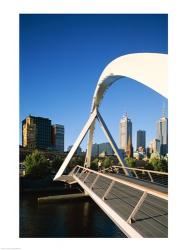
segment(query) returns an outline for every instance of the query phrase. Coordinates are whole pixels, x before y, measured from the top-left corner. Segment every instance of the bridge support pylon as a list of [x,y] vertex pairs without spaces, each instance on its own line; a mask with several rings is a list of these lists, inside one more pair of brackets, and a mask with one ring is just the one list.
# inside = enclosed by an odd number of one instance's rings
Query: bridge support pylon
[[83,129],[74,144],[64,161],[62,165],[54,178],[54,180],[58,180],[64,172],[69,163],[76,151],[79,146],[89,130],[89,135],[87,147],[87,151],[85,161],[84,167],[90,168],[91,159],[91,155],[93,142],[93,137],[96,119],[97,118],[102,129],[112,148],[114,152],[122,166],[123,171],[126,175],[130,175],[129,174],[126,168],[127,166],[117,146],[102,117],[97,108],[95,108],[93,112],[91,114]]

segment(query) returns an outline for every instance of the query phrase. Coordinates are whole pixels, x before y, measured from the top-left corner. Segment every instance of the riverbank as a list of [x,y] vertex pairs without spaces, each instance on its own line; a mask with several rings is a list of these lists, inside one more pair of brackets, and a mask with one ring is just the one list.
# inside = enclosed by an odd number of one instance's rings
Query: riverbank
[[53,181],[53,176],[48,176],[48,177],[41,179],[33,179],[24,177],[20,177],[20,194],[27,193],[35,194],[44,192],[47,193],[47,192],[52,193],[56,193],[63,192],[63,194],[68,193],[78,193],[83,192],[82,188],[77,184],[74,184],[70,185],[66,183],[57,181]]

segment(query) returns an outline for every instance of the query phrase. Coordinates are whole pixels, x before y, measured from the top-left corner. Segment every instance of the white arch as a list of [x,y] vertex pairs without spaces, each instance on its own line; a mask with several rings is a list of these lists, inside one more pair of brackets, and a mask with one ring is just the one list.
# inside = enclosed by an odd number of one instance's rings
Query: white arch
[[102,118],[97,110],[106,91],[114,82],[123,77],[131,78],[149,87],[165,97],[167,97],[167,55],[159,53],[136,53],[134,54],[130,54],[119,57],[108,64],[102,73],[98,81],[93,97],[91,110],[91,114],[88,120],[80,134],[55,177],[54,180],[56,180],[62,175],[64,171],[71,159],[73,155],[85,136],[89,129],[89,136],[88,140],[87,153],[85,162],[88,168],[90,167],[91,153],[93,141],[93,136],[96,116],[101,123],[101,125],[119,159],[123,166],[125,166],[125,163],[121,157],[116,146],[114,141],[109,132]]
[[[141,83],[154,90],[165,97],[167,97],[167,55],[159,53],[136,53],[134,54],[130,54],[119,57],[111,62],[106,66],[99,79],[95,90],[92,102],[91,113],[95,108],[99,106],[104,95],[107,90],[114,82],[123,77],[131,78]],[[87,153],[85,161],[87,166],[90,167],[91,155],[92,146],[93,142],[93,134],[95,125],[93,121],[89,131],[89,136],[87,148]]]
[[149,87],[157,92],[167,98],[167,55],[159,53],[133,53],[135,54],[130,54],[119,57],[111,62],[106,66],[99,79],[94,93],[92,104],[92,112],[94,107],[99,105],[102,99],[105,92],[114,82],[123,77],[131,78]]

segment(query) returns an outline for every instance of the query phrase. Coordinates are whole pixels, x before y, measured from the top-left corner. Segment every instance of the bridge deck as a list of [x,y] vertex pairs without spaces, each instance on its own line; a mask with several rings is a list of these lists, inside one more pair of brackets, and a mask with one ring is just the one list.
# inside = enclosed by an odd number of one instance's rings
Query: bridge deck
[[[160,198],[155,197],[151,195],[148,195],[136,215],[136,221],[130,225],[135,229],[144,237],[149,237],[164,238],[168,236],[168,206],[167,201]],[[138,190],[126,186],[119,183],[115,183],[109,193],[106,197],[105,202],[114,210],[125,220],[127,220],[142,194],[142,192]],[[101,198],[102,198],[110,184],[111,180],[100,176],[92,191]],[[150,183],[123,176],[112,174],[112,176],[130,181],[140,184],[143,186],[149,187],[162,192],[167,192],[167,188]],[[91,172],[84,184],[90,187],[97,175]],[[84,180],[86,173],[81,175],[80,180]]]

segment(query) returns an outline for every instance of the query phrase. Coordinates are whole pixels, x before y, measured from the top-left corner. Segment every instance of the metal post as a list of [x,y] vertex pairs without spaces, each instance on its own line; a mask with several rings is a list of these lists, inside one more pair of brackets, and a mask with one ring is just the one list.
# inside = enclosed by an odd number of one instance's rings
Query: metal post
[[79,166],[75,174],[76,175],[80,169],[80,168]]
[[90,189],[94,189],[93,188],[97,181],[99,177],[99,175],[97,175],[94,181],[90,187]]
[[112,188],[115,182],[114,180],[113,180],[106,191],[102,198],[102,200],[105,200],[107,195],[108,195]]
[[138,176],[135,170],[133,170],[134,173],[136,178],[138,179]]
[[73,175],[75,171],[75,170],[77,167],[77,166],[73,168],[73,169],[69,174],[69,175]]
[[150,178],[151,182],[155,182],[154,181],[152,177],[150,172],[148,172],[148,174]]
[[90,173],[89,171],[88,173],[84,179],[83,182],[84,184],[85,182],[88,177]]
[[82,169],[82,171],[78,177],[79,178],[83,175],[84,171],[84,169]]
[[144,191],[144,192],[137,204],[132,212],[129,217],[127,221],[130,225],[132,221],[132,219],[135,220],[134,217],[138,211],[144,201],[147,196],[147,192]]

